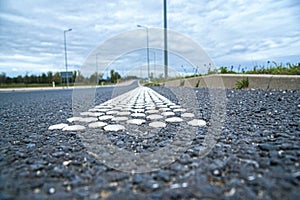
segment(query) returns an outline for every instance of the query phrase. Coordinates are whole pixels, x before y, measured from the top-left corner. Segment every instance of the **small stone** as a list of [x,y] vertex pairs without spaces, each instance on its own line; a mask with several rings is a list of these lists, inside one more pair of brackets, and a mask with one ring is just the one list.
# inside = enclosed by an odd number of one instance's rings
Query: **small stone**
[[216,168],[213,172],[213,175],[218,176],[222,175],[221,174],[219,170],[217,169]]
[[26,144],[27,149],[28,148],[31,148],[36,146],[36,144],[32,143],[28,143],[30,144]]
[[206,122],[203,120],[197,119],[193,119],[193,120],[188,122],[189,125],[194,126],[201,126],[199,127],[204,126],[206,125]]
[[280,148],[275,145],[269,144],[259,144],[259,146],[258,147],[262,150],[267,151],[274,150],[278,150],[276,149]]
[[67,166],[73,161],[71,160],[67,160],[69,161],[64,161],[63,164],[63,166]]
[[151,187],[154,189],[155,189],[159,188],[159,184],[157,183],[153,183]]
[[234,187],[229,190],[231,191],[225,192],[225,196],[230,197],[228,196],[232,196],[236,193],[236,189]]
[[286,154],[285,153],[283,150],[279,150],[278,153],[279,156],[282,157]]
[[59,157],[65,155],[65,152],[61,151],[58,151],[51,154],[51,155],[55,157]]
[[54,194],[56,190],[54,189],[56,188],[51,187],[53,188],[51,188],[48,190],[49,194]]
[[40,193],[41,189],[40,191],[40,188],[35,188],[34,191],[34,193]]
[[117,125],[108,125],[104,127],[104,130],[107,131],[114,131],[125,130],[125,127],[121,125],[119,125],[115,124]]
[[176,189],[181,187],[180,184],[176,183],[174,184],[173,184],[169,187],[172,189]]
[[188,183],[182,183],[182,188],[184,188],[188,187]]
[[62,123],[54,125],[53,125],[48,128],[48,130],[52,130],[59,129],[60,130],[69,125],[67,124]]
[[247,179],[250,181],[251,181],[255,180],[255,176],[251,175],[253,176],[249,176]]

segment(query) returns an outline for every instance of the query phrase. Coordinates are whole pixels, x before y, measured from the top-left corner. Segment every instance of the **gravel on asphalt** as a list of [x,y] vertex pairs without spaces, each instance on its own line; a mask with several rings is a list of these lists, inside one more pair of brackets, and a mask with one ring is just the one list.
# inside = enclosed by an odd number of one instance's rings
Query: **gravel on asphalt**
[[[199,102],[199,111],[201,118],[207,123],[207,127],[199,127],[199,131],[189,147],[175,162],[156,171],[147,173],[128,173],[109,168],[88,152],[78,131],[47,130],[51,125],[64,123],[68,124],[67,119],[73,117],[72,108],[72,90],[49,91],[0,92],[0,130],[1,134],[0,145],[0,199],[282,199],[297,199],[300,195],[300,123],[300,91],[266,90],[226,90],[226,118],[216,144],[204,157],[199,155],[207,129],[210,125],[211,105],[208,89],[194,89]],[[141,152],[146,150],[153,151],[170,143],[174,137],[172,130],[176,125],[168,124],[162,128],[164,134],[158,133],[151,143],[144,144],[143,149],[138,145],[144,141],[134,136],[116,132],[110,132],[107,137],[118,147],[131,151]],[[115,90],[111,88],[97,88],[96,101],[97,105],[110,99]],[[178,99],[169,89],[160,87],[151,88],[177,104]]]

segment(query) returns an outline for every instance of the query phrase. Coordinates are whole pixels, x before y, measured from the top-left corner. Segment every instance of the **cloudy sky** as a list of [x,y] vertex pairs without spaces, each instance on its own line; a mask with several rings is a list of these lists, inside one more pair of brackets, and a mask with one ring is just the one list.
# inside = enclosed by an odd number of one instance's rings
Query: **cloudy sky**
[[[68,62],[70,70],[77,70],[96,47],[110,38],[124,32],[137,29],[137,24],[141,24],[150,28],[163,27],[163,0],[66,0],[62,1],[56,0],[0,0],[0,72],[4,72],[11,77],[20,74],[38,74],[49,71],[65,71],[64,54],[64,42],[63,31],[72,27],[72,31],[67,33]],[[300,63],[300,0],[168,0],[168,28],[190,38],[202,47],[217,67],[224,65],[236,67],[240,64],[246,67],[257,65],[266,65],[267,61]],[[145,61],[144,54],[141,54],[141,60]],[[159,55],[156,61],[160,62]]]

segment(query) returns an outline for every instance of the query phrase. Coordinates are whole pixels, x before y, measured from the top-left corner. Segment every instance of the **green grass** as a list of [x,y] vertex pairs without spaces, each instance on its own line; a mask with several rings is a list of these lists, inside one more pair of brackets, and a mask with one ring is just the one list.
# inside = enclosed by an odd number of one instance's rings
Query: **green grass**
[[255,67],[251,70],[247,70],[241,73],[242,72],[237,72],[230,70],[229,71],[227,67],[221,67],[219,70],[221,74],[229,74],[227,73],[234,74],[262,74],[281,75],[300,75],[300,63],[294,64],[286,63],[284,66],[282,63],[278,64],[276,62],[272,62],[272,64],[271,65],[267,67],[263,66],[253,66]]
[[247,76],[245,79],[244,77],[241,81],[237,81],[236,84],[235,90],[236,89],[243,89],[248,88],[249,84],[249,80]]
[[[52,87],[52,84],[31,84],[17,83],[19,84],[15,83],[11,83],[13,84],[0,84],[0,88],[23,88],[38,87]],[[60,85],[55,85],[58,86]]]

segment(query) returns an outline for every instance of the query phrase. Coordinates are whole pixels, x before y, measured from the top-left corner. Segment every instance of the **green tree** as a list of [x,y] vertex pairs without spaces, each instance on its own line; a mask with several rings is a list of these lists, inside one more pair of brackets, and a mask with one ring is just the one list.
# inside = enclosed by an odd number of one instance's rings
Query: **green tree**
[[85,78],[78,69],[76,76],[76,82],[79,83],[84,83],[85,82]]
[[4,84],[6,81],[6,73],[2,72],[0,75],[0,84]]
[[40,83],[48,83],[48,78],[46,74],[45,73],[41,73],[43,74],[40,76]]
[[52,83],[53,79],[53,73],[50,71],[48,71],[47,74],[48,82]]
[[113,69],[112,71],[111,69],[110,74],[111,83],[114,83],[115,79],[114,81],[115,75],[115,73]]
[[99,80],[98,75],[98,73],[96,72],[94,73],[90,76],[89,81],[90,83],[94,83],[98,84]]
[[57,71],[54,75],[53,80],[56,84],[60,83],[61,81],[60,73],[58,72]]
[[16,82],[17,83],[23,83],[24,81],[22,76],[20,75],[18,75],[16,79],[17,79]]

